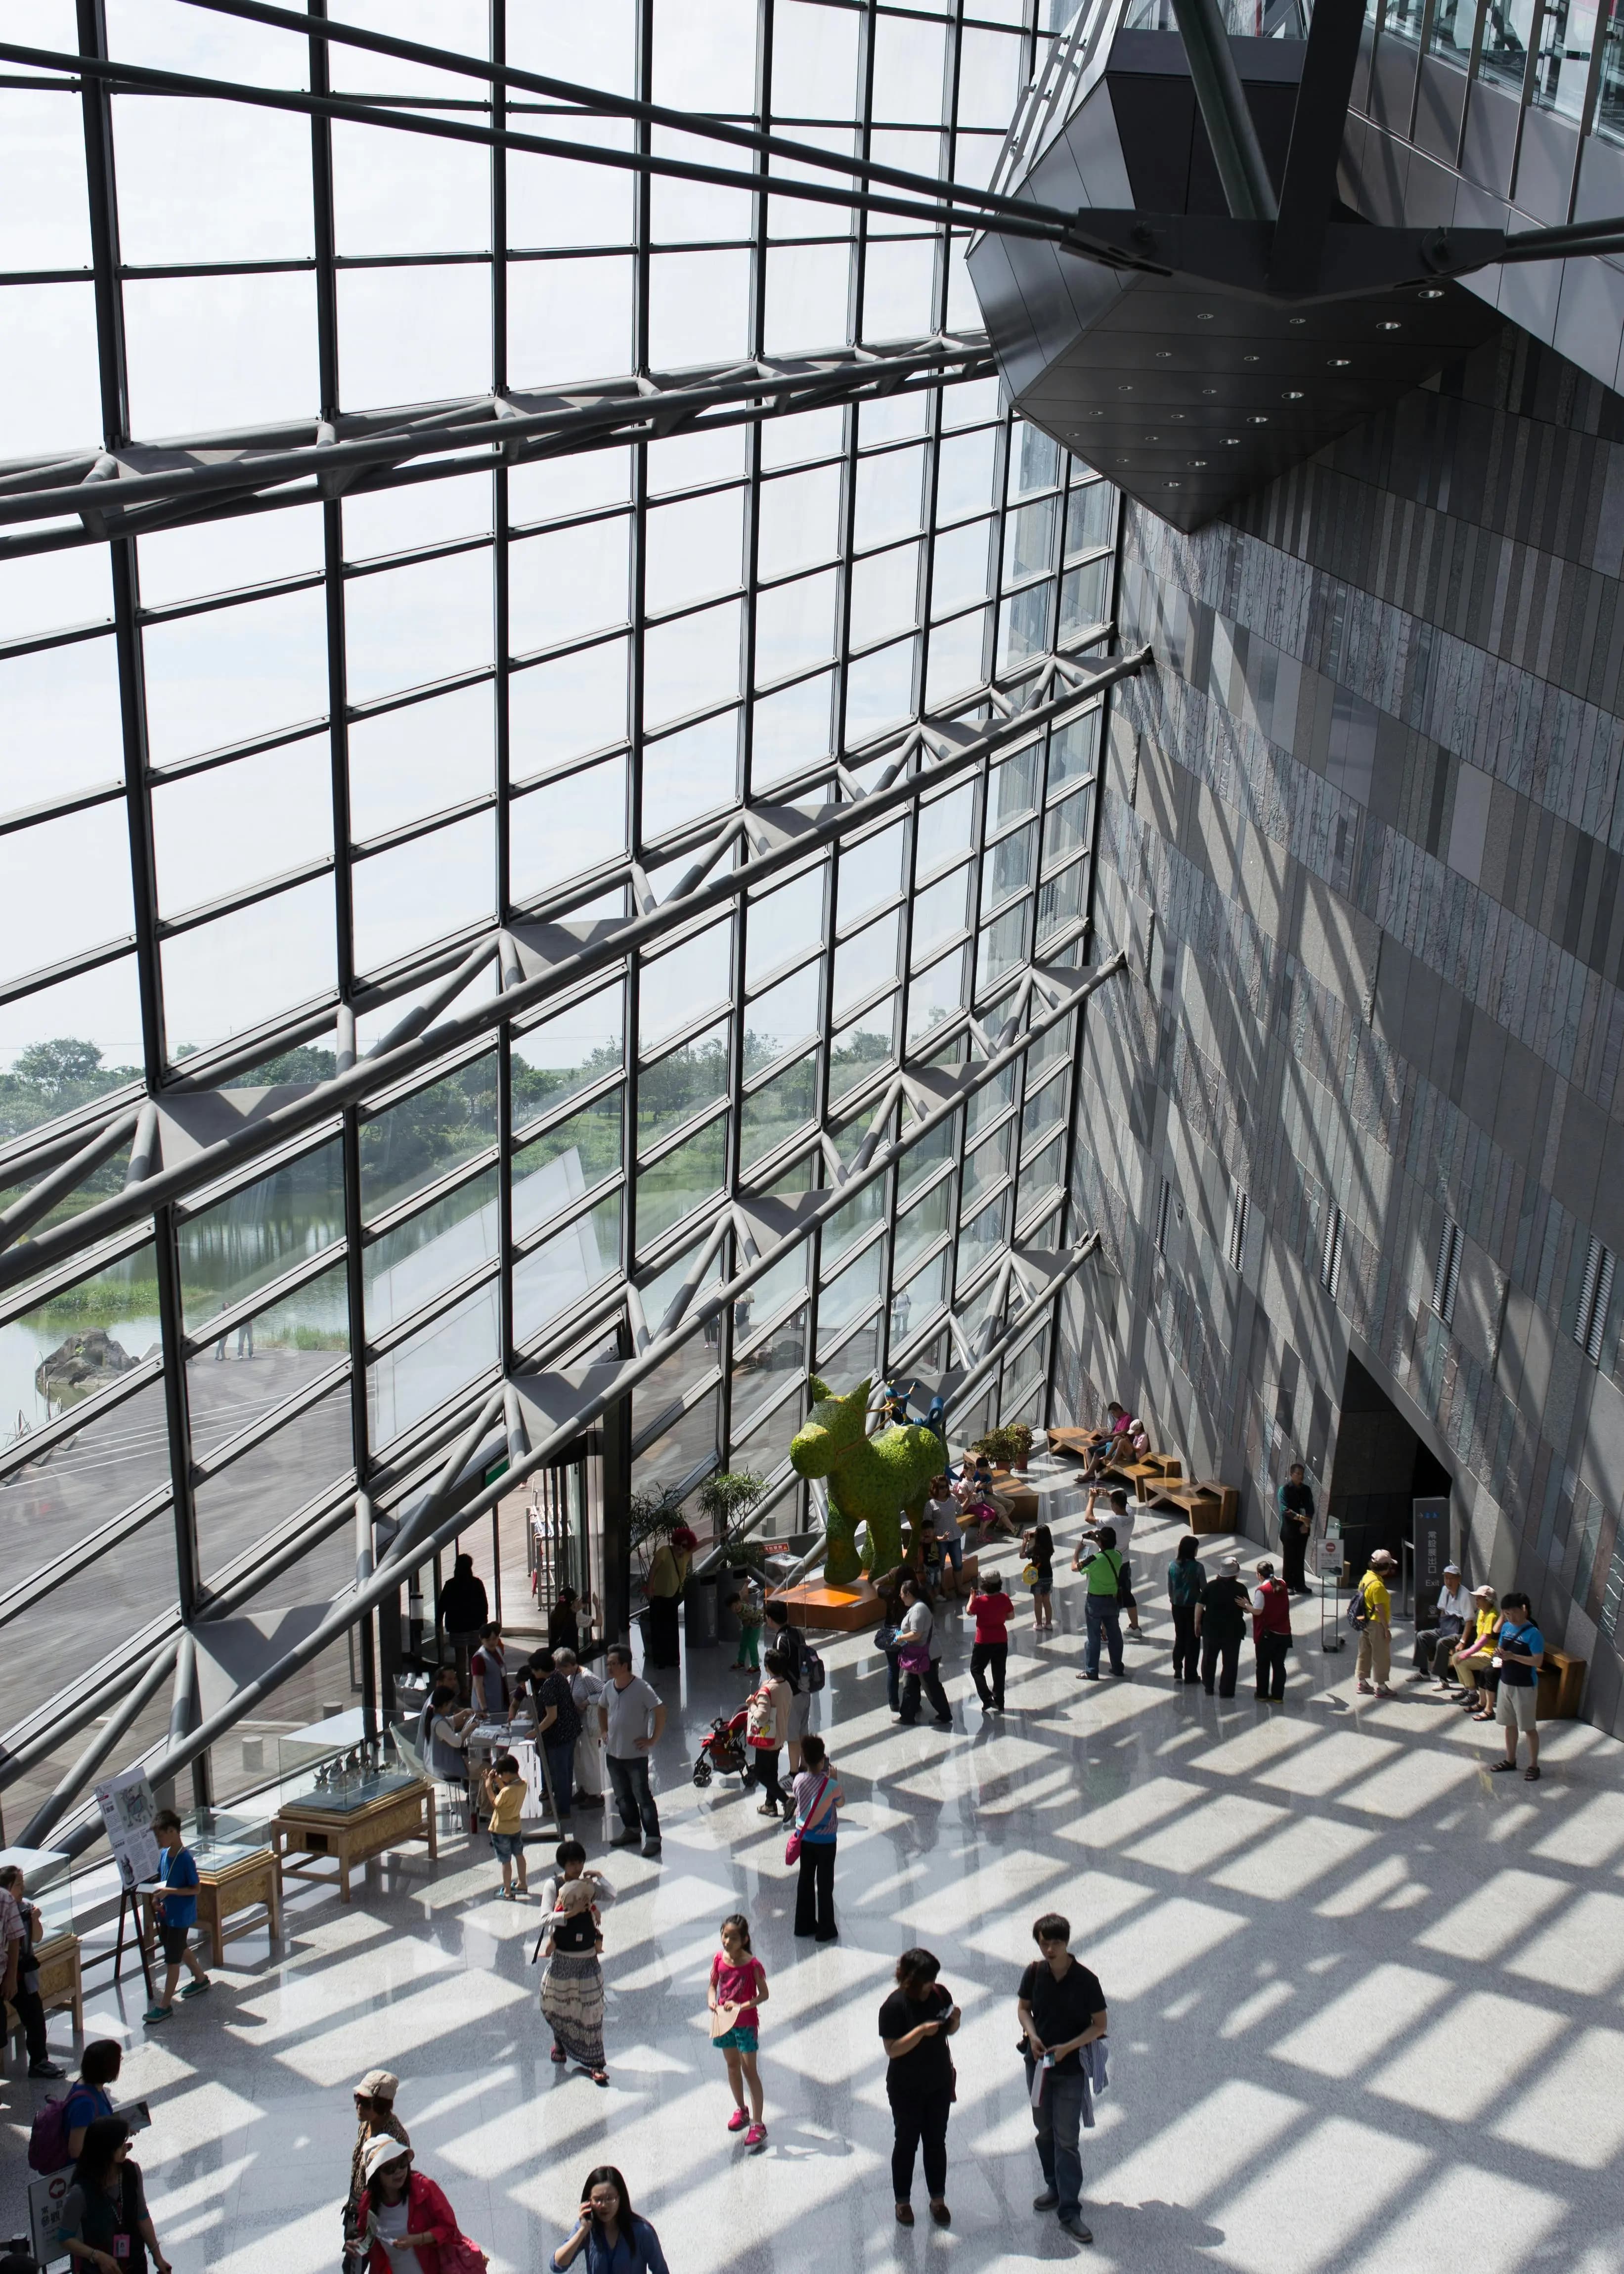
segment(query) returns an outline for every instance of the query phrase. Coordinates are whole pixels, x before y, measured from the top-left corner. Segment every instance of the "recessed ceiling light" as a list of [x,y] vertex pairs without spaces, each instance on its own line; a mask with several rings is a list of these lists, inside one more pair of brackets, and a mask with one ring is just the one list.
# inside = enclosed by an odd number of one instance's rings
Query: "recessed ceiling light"
[[1205,467],[1207,462],[1203,459],[1188,462],[1192,469],[1200,469]]
[[1240,443],[1241,438],[1237,436],[1222,438],[1226,447],[1237,447]]
[[1440,300],[1445,296],[1441,288],[1427,288],[1420,291],[1418,297],[1423,299],[1432,301]]
[[1387,332],[1395,332],[1402,328],[1399,320],[1383,320],[1378,323],[1378,328]]
[[1196,317],[1196,321],[1209,322],[1215,320],[1213,312],[1199,312]]
[[1160,350],[1156,352],[1156,360],[1172,360],[1172,350]]
[[1131,393],[1134,390],[1132,382],[1119,385],[1117,391],[1124,394]]
[[1304,317],[1298,316],[1289,320],[1292,327],[1302,327],[1305,325],[1308,320]]
[[1328,359],[1328,367],[1335,368],[1345,368],[1350,367],[1350,358],[1338,357]]
[[1178,479],[1175,478],[1168,481],[1165,486],[1170,488],[1176,488],[1183,486]]
[[1207,398],[1215,397],[1220,391],[1214,388],[1207,388],[1201,390],[1203,396]]
[[1256,364],[1261,361],[1260,354],[1247,354],[1243,357],[1244,363],[1252,364]]
[[1258,425],[1267,424],[1268,421],[1267,414],[1252,414],[1249,419],[1248,423]]
[[1304,399],[1304,392],[1300,390],[1288,390],[1282,395],[1282,399],[1289,402],[1298,402]]

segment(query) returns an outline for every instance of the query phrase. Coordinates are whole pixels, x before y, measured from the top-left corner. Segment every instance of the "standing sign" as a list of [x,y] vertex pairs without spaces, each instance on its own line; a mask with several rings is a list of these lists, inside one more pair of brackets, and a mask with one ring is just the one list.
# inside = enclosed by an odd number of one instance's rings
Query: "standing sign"
[[61,2231],[62,2203],[73,2184],[73,2168],[70,2165],[58,2171],[31,2180],[28,2186],[28,2210],[32,2255],[42,2267],[69,2255]]
[[125,1770],[95,1788],[94,1797],[126,1892],[158,1879],[160,1847],[152,1826],[157,1805],[145,1769],[136,1767]]
[[1443,1569],[1449,1555],[1449,1497],[1446,1495],[1414,1499],[1412,1502],[1412,1537],[1416,1598],[1415,1617],[1417,1628],[1431,1624],[1442,1580]]
[[1340,1573],[1344,1558],[1344,1550],[1340,1517],[1327,1516],[1322,1536],[1316,1544],[1314,1555],[1314,1570],[1321,1577],[1333,1577]]

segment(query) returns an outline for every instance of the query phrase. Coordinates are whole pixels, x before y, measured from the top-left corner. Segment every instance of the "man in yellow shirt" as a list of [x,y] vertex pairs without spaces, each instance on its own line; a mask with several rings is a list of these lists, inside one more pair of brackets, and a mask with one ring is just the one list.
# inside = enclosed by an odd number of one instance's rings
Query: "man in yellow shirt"
[[1385,1697],[1392,1695],[1388,1679],[1391,1667],[1391,1599],[1386,1578],[1395,1567],[1394,1557],[1385,1549],[1376,1549],[1370,1557],[1368,1568],[1358,1584],[1367,1615],[1360,1627],[1356,1668],[1357,1688],[1360,1692]]

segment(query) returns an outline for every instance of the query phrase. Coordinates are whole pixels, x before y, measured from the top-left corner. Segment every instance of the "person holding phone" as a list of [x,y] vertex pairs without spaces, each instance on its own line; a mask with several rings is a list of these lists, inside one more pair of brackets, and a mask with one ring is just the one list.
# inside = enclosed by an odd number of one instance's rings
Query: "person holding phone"
[[1526,1781],[1539,1781],[1537,1713],[1538,1671],[1545,1645],[1543,1635],[1534,1621],[1530,1600],[1524,1593],[1510,1593],[1500,1599],[1501,1619],[1492,1662],[1500,1677],[1495,1714],[1504,1731],[1505,1757],[1492,1765],[1495,1773],[1515,1771],[1519,1731],[1528,1740],[1529,1765],[1522,1773]]
[[589,2175],[583,2187],[575,2231],[552,2255],[549,2263],[554,2274],[565,2274],[584,2249],[587,2274],[669,2274],[656,2230],[649,2221],[634,2212],[625,2179],[615,2166],[597,2166]]
[[896,1964],[896,1987],[881,2005],[877,2025],[889,2062],[885,2084],[895,2125],[891,2164],[896,2222],[907,2227],[914,2224],[911,2195],[916,2153],[921,2149],[931,2218],[941,2227],[951,2224],[945,2193],[947,2165],[946,2135],[957,2077],[947,2042],[959,2029],[960,2010],[938,1979],[939,1962],[930,1951],[916,1946],[905,1952]]
[[1024,2039],[1027,2087],[1036,2128],[1036,2145],[1045,2185],[1032,2206],[1038,2211],[1056,2210],[1061,2226],[1079,2242],[1091,2243],[1094,2236],[1080,2217],[1081,2168],[1079,2138],[1086,2088],[1082,2051],[1107,2033],[1107,2004],[1099,1979],[1070,1954],[1071,1924],[1064,1916],[1051,1912],[1037,1918],[1032,1931],[1041,1954],[1023,1973],[1018,1993],[1018,2014]]

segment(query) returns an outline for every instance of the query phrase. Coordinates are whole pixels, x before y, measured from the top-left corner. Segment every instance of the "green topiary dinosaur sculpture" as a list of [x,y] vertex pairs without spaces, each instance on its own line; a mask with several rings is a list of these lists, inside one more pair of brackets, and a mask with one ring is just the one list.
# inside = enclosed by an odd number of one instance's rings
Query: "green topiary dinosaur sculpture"
[[[890,1427],[871,1438],[865,1434],[869,1381],[844,1397],[837,1397],[815,1375],[808,1382],[814,1403],[808,1422],[791,1442],[790,1455],[794,1471],[804,1478],[828,1478],[829,1512],[824,1578],[832,1586],[850,1586],[863,1572],[883,1574],[902,1561],[902,1513],[914,1523],[921,1514],[931,1480],[944,1466],[943,1440],[936,1431],[921,1424]],[[868,1524],[868,1555],[860,1556],[854,1534],[860,1522]]]

